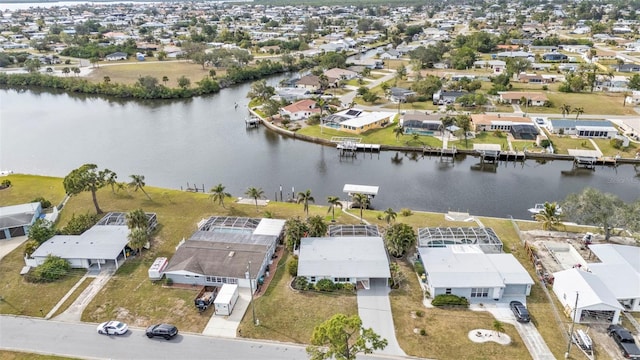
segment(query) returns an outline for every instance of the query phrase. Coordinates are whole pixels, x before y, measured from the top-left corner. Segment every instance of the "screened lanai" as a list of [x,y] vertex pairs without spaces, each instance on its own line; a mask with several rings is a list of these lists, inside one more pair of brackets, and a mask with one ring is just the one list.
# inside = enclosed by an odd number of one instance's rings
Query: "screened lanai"
[[376,236],[380,236],[379,231],[377,225],[330,225],[328,231],[329,237],[356,237],[363,236],[367,237]]
[[436,227],[432,228],[420,228],[418,231],[418,247],[445,247],[451,245],[478,245],[484,253],[501,253],[503,245],[501,241],[496,234],[491,228],[481,227]]

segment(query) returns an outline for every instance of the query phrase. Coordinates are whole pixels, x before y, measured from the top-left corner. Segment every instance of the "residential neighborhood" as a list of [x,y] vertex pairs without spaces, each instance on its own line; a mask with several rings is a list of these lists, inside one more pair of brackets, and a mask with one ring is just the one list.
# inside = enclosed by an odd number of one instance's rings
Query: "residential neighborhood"
[[[624,358],[626,354],[612,336],[611,326],[622,326],[640,344],[640,196],[612,189],[618,183],[637,185],[640,174],[640,60],[638,3],[584,1],[573,3],[496,1],[420,4],[306,4],[248,1],[244,2],[184,2],[0,5],[0,91],[25,92],[31,89],[80,95],[78,103],[106,97],[114,114],[126,114],[128,104],[140,104],[144,111],[158,117],[158,104],[206,103],[245,83],[246,96],[224,97],[224,110],[209,105],[206,115],[213,125],[200,127],[190,121],[199,114],[172,112],[171,129],[160,118],[152,125],[174,135],[170,150],[150,148],[130,156],[166,158],[166,172],[180,172],[187,168],[206,168],[209,177],[231,172],[244,193],[228,182],[208,187],[187,177],[186,187],[171,189],[153,185],[141,175],[120,176],[94,159],[85,159],[61,177],[0,171],[0,314],[66,324],[88,324],[119,343],[146,336],[150,341],[188,347],[192,335],[232,341],[267,341],[285,346],[299,344],[310,358],[357,357],[460,359],[538,359]],[[443,212],[409,208],[389,196],[362,171],[360,178],[329,194],[309,188],[262,189],[261,179],[286,167],[334,187],[339,171],[360,167],[363,161],[373,162],[415,197],[450,208]],[[452,206],[447,197],[468,191],[485,196],[482,207],[501,208],[495,193],[524,192],[535,192],[540,200],[527,219],[487,216]],[[185,148],[201,154],[200,138],[232,137],[219,123],[241,129],[244,137],[233,138],[243,149],[206,153],[210,158],[225,157],[225,164],[184,159],[184,164],[171,164],[170,152]],[[536,167],[552,161],[566,163],[571,169],[532,188],[522,187],[517,167]],[[498,168],[509,175],[509,182],[499,179],[465,188],[457,183],[464,158],[478,158],[473,176],[493,178]],[[309,163],[289,145],[306,141],[321,152],[321,161]],[[35,353],[74,355],[13,346],[0,336],[0,354]],[[435,164],[408,176],[402,163],[427,158]],[[599,190],[592,177],[608,173],[607,189]],[[264,136],[268,146],[257,151],[245,144]],[[424,172],[442,171],[441,181],[427,181]],[[619,166],[631,169],[635,177],[618,176]],[[285,153],[289,158],[286,166],[270,160]],[[87,132],[99,132],[87,113]],[[260,161],[241,163],[246,152]],[[220,114],[240,116],[240,125]],[[106,329],[124,329],[119,339]],[[395,153],[390,162],[381,152]]]

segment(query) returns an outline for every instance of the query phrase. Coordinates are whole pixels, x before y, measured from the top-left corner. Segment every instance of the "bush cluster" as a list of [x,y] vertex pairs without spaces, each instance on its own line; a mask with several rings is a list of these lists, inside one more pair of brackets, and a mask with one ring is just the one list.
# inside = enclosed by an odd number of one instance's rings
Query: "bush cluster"
[[38,197],[31,201],[32,202],[38,202],[40,203],[42,208],[45,209],[47,209],[51,207],[51,202],[42,197]]
[[70,265],[68,261],[56,256],[48,255],[43,264],[35,268],[28,273],[26,277],[27,281],[36,283],[41,282],[51,282],[66,276],[70,269]]
[[76,217],[75,212],[72,217],[64,228],[60,232],[65,235],[80,235],[93,226],[99,221],[100,217],[96,214],[82,214]]
[[464,297],[460,297],[452,294],[441,294],[436,296],[432,302],[433,307],[434,306],[468,306],[469,304],[468,300]]

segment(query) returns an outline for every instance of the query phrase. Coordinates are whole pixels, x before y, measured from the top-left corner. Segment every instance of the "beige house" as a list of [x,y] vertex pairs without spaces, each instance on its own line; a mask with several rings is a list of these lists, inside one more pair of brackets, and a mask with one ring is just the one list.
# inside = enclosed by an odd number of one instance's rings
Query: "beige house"
[[[518,104],[524,106],[544,106],[548,100],[547,96],[543,93],[539,92],[499,92],[501,102],[511,104]],[[526,99],[526,104],[521,103],[523,98]]]

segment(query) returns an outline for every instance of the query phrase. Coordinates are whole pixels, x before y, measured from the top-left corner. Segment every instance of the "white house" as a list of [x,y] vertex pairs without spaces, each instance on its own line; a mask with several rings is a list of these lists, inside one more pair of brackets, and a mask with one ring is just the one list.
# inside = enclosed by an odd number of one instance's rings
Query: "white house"
[[298,276],[306,277],[309,282],[313,284],[322,279],[329,279],[336,283],[349,283],[369,289],[371,280],[382,279],[388,280],[390,277],[389,262],[383,240],[378,236],[346,236],[342,237],[302,238],[301,241],[298,262]]
[[521,264],[510,254],[485,254],[478,245],[451,245],[445,247],[435,248],[419,247],[418,249],[426,274],[424,279],[431,298],[443,294],[451,294],[466,298],[472,303],[505,302],[516,300],[526,303],[526,298],[530,293],[533,280]]
[[[553,273],[554,279],[553,290],[564,309],[565,314],[579,323],[603,323],[618,324],[620,313],[624,309],[602,280],[597,276],[591,273],[575,268]],[[577,298],[577,308],[576,305],[576,296]]]
[[613,125],[610,121],[604,120],[582,120],[560,119],[553,119],[548,122],[548,128],[552,133],[557,134],[561,132],[565,135],[576,135],[580,137],[599,138],[613,138],[618,134],[618,130]]
[[10,239],[13,237],[23,236],[27,234],[30,227],[38,218],[42,212],[42,208],[40,202],[0,207],[0,240],[5,239]]
[[594,244],[589,247],[592,252],[600,259],[601,263],[590,263],[588,266],[590,271],[600,279],[606,286],[617,300],[622,305],[629,311],[640,311],[640,247],[611,244]]
[[105,59],[108,61],[112,61],[125,60],[128,58],[128,54],[123,52],[117,52],[113,53],[106,55]]

